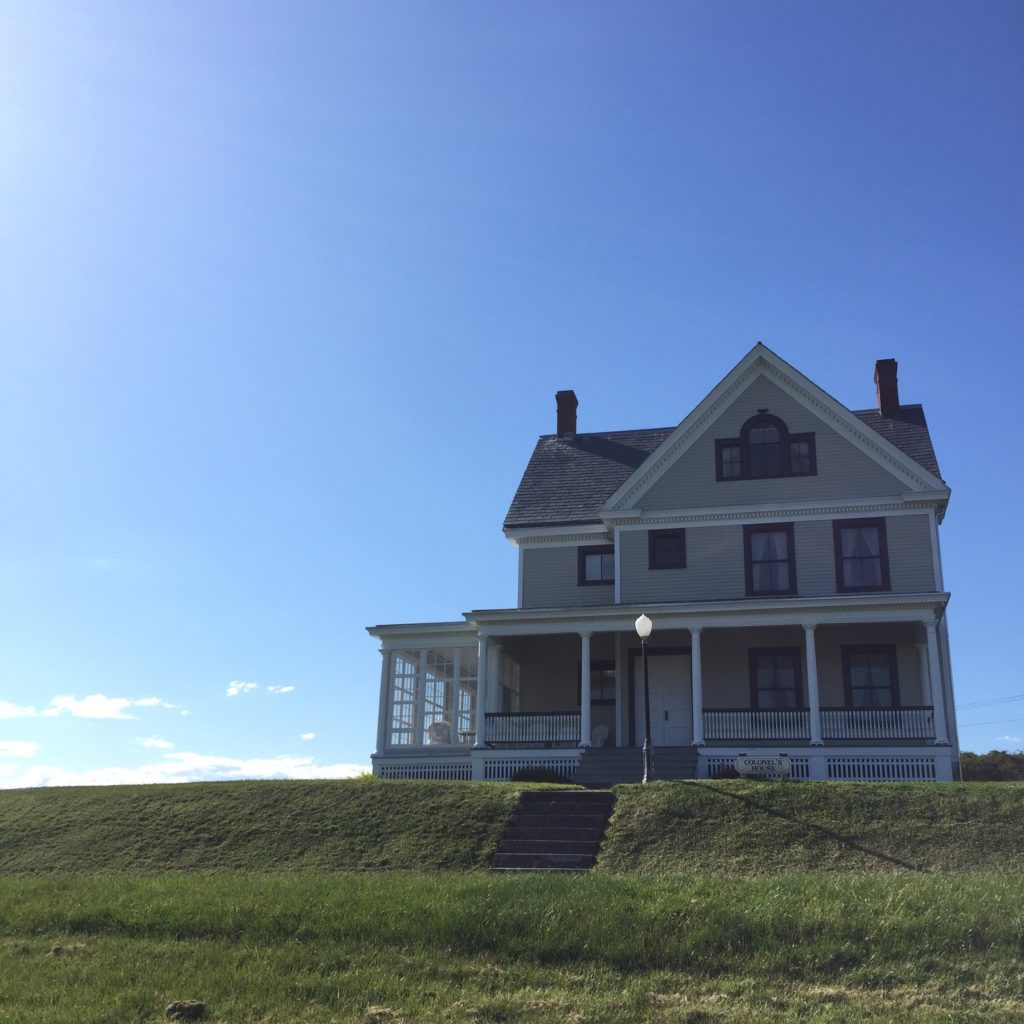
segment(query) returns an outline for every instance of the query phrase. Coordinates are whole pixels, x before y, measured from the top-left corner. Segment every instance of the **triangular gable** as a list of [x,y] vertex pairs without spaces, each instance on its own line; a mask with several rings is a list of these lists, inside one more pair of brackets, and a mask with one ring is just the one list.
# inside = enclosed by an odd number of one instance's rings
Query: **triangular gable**
[[623,511],[637,505],[643,497],[712,426],[740,395],[760,376],[764,376],[894,477],[909,491],[937,491],[948,493],[946,484],[857,418],[844,406],[759,341],[737,365],[693,410],[662,443],[615,492],[604,505],[603,512]]

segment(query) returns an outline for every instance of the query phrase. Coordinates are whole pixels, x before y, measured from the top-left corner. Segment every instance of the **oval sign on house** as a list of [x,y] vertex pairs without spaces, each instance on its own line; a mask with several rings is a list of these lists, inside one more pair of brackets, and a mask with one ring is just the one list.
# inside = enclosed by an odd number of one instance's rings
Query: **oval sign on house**
[[791,769],[791,759],[786,755],[758,757],[742,755],[736,758],[734,765],[737,772],[745,776],[766,776],[789,777]]

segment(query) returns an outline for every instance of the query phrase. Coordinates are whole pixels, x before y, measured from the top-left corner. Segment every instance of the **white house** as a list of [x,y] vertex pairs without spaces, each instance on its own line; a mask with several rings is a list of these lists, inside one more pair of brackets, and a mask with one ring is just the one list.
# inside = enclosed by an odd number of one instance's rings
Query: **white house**
[[714,776],[741,754],[790,756],[795,776],[814,779],[952,779],[958,757],[938,530],[951,492],[940,475],[921,405],[900,404],[894,359],[875,364],[876,408],[852,412],[759,342],[678,426],[607,433],[577,433],[574,392],[557,393],[557,431],[540,437],[509,509],[503,530],[520,554],[517,607],[468,611],[460,621],[373,626],[383,655],[374,773],[387,778],[506,779],[524,767],[541,766],[589,781],[615,765],[616,778],[639,778],[645,725],[640,642],[633,623],[644,612],[655,624],[648,648],[650,717],[655,777]]

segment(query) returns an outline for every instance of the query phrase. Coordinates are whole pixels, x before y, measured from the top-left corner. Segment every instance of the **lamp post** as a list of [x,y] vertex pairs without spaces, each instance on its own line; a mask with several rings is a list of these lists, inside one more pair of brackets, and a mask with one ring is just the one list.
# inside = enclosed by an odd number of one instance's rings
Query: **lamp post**
[[649,689],[647,661],[647,642],[653,628],[653,623],[645,614],[641,614],[635,621],[636,631],[641,640],[642,648],[645,724],[645,734],[643,750],[643,783],[650,781],[653,775],[651,757]]

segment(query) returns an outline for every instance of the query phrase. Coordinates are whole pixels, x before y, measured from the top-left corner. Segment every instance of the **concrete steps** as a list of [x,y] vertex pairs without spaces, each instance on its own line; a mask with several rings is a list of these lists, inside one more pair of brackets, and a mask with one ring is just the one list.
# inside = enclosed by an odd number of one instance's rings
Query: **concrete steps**
[[566,791],[525,791],[504,831],[492,861],[492,871],[587,871],[594,865],[615,798],[610,792],[587,790]]
[[[590,787],[609,787],[617,784],[638,783],[643,779],[643,757],[641,748],[592,747],[584,750],[574,778],[577,784]],[[652,773],[655,780],[696,778],[698,752],[695,747],[659,747],[652,749]]]

